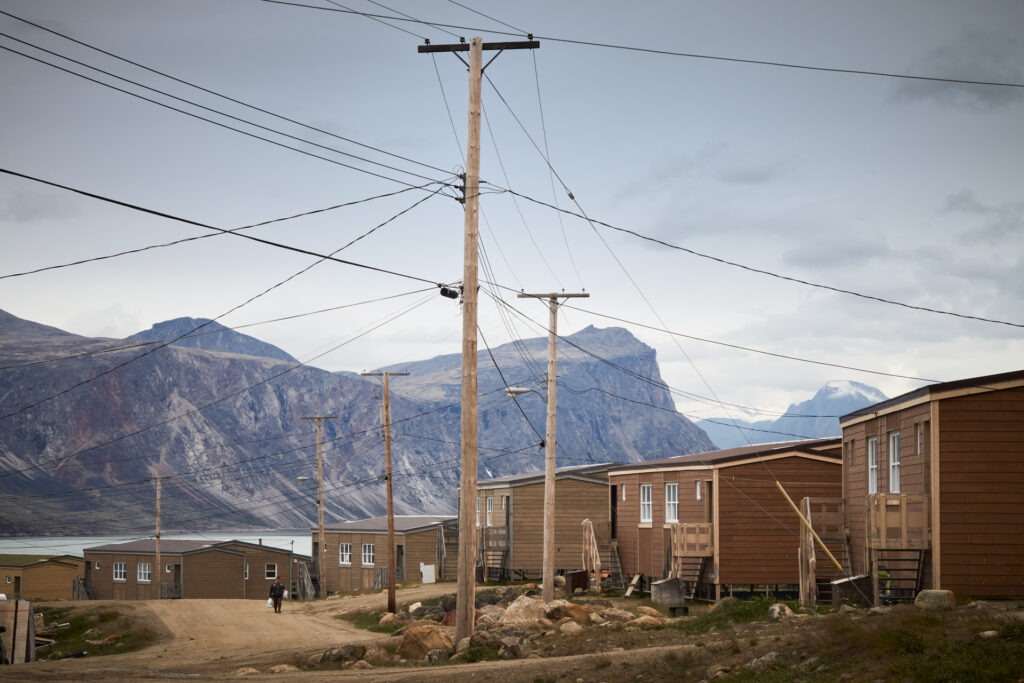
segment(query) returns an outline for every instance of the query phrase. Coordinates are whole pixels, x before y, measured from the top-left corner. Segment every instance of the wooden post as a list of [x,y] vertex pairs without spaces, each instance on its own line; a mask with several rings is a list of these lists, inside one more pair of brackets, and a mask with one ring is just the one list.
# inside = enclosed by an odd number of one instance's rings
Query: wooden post
[[162,573],[163,575],[161,552],[161,508],[162,486],[162,477],[156,477],[156,517],[155,540],[155,567],[153,568],[156,573],[156,599],[162,599]]
[[802,523],[818,543],[824,552],[829,558],[841,573],[845,571],[842,566],[834,556],[808,522],[782,486],[780,482],[776,480],[776,485],[787,501],[796,513]]
[[391,443],[391,425],[389,391],[389,376],[406,376],[410,373],[392,373],[387,371],[380,373],[361,373],[365,376],[383,376],[383,423],[385,450],[386,511],[387,517],[388,573],[388,612],[397,614],[396,599],[396,566],[394,524]]
[[549,331],[548,348],[545,447],[544,521],[543,544],[543,573],[542,598],[546,603],[554,600],[555,510],[556,433],[557,375],[557,314],[559,298],[589,298],[589,293],[558,293],[536,294],[519,293],[518,298],[540,298],[548,300],[549,310]]
[[326,597],[326,554],[324,524],[323,486],[322,447],[322,422],[326,419],[336,419],[337,416],[325,416],[303,417],[302,420],[316,420],[317,446],[317,485],[318,525],[317,550],[318,564],[318,597]]

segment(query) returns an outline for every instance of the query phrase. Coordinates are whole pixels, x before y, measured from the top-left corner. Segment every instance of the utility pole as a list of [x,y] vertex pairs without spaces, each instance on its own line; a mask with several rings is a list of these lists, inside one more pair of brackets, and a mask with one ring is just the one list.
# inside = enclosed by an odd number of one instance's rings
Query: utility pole
[[155,530],[155,559],[156,585],[156,599],[162,599],[162,576],[163,572],[162,568],[161,551],[161,511],[162,481],[163,477],[155,477],[156,485],[156,507]]
[[326,419],[336,419],[338,416],[320,416],[302,417],[303,420],[315,420],[317,435],[317,493],[318,515],[318,535],[317,539],[318,551],[318,597],[326,597],[326,549],[324,539],[323,475],[322,460],[322,422]]
[[517,298],[528,298],[547,299],[549,306],[549,328],[548,351],[545,444],[546,448],[545,461],[543,553],[543,570],[542,599],[546,602],[551,602],[554,598],[555,473],[556,467],[556,408],[557,376],[557,315],[559,298],[589,298],[589,293],[563,293],[532,294],[520,293]]
[[531,34],[528,41],[493,43],[483,43],[481,37],[472,37],[469,43],[418,46],[418,53],[447,52],[455,53],[469,51],[470,61],[466,64],[469,69],[467,151],[464,191],[465,215],[464,228],[463,327],[462,353],[461,462],[459,510],[459,559],[456,616],[456,642],[471,635],[474,627],[475,604],[475,573],[477,556],[474,508],[477,495],[477,318],[479,176],[480,152],[481,79],[484,68],[481,55],[484,50],[539,49],[539,41],[534,41]]
[[385,449],[386,510],[387,518],[388,570],[388,612],[397,614],[396,599],[396,568],[392,473],[391,442],[391,426],[389,392],[389,376],[408,376],[408,372],[394,373],[385,371],[381,373],[362,373],[363,376],[383,376],[383,404],[384,410],[383,421]]

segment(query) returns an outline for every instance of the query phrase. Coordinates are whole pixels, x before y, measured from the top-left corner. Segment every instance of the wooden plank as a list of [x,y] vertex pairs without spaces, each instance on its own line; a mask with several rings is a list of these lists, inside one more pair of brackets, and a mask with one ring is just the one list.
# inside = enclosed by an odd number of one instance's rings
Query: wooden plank
[[633,576],[633,578],[631,582],[625,593],[625,597],[629,598],[634,590],[638,585],[642,575],[638,573]]

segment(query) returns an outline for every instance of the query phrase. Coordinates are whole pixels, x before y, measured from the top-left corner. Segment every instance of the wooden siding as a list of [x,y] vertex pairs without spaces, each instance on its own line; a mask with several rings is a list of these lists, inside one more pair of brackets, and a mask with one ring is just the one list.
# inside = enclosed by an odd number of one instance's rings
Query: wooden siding
[[719,490],[715,492],[719,523],[717,528],[718,584],[796,584],[800,578],[797,557],[800,521],[775,485],[777,479],[795,502],[805,497],[839,497],[841,493],[841,467],[839,461],[831,463],[794,456],[772,460],[769,464],[751,463],[719,470]]
[[[158,570],[154,554],[134,553],[93,553],[85,550],[85,573],[86,583],[94,599],[137,600],[158,599],[156,580]],[[149,563],[151,567],[151,579],[149,583],[137,581],[138,563]],[[116,582],[113,577],[113,567],[115,562],[123,562],[125,566],[125,580]],[[162,554],[161,563],[180,564],[182,560],[180,555]],[[173,582],[173,574],[169,575],[164,574],[163,583]],[[95,570],[95,564],[98,560],[100,568]],[[234,597],[232,596],[213,596],[217,597]]]
[[[378,568],[388,566],[387,533],[343,533],[326,531],[327,555],[326,590],[333,593],[372,589],[375,572]],[[432,526],[427,529],[408,534],[395,533],[396,557],[401,581],[419,581],[419,562],[437,565],[437,526]],[[339,545],[348,542],[351,546],[351,564],[342,567],[339,562]],[[374,544],[374,565],[362,566],[362,544]],[[403,546],[403,557],[397,557],[397,546]]]
[[[602,483],[586,482],[568,478],[555,480],[555,555],[554,562],[556,570],[573,570],[582,568],[582,520],[589,518],[595,523],[595,531],[599,526],[604,529],[603,538],[598,538],[599,543],[607,543],[608,538],[607,527],[609,519],[609,485]],[[543,481],[533,484],[515,487],[512,491],[512,533],[510,542],[512,546],[513,570],[528,571],[533,575],[540,571],[543,565]]]
[[940,563],[941,586],[963,597],[1024,597],[1024,387],[948,399],[940,402],[941,458],[939,471],[941,552]]
[[269,589],[275,580],[266,578],[266,563],[277,564],[277,575],[285,586],[286,590],[291,590],[291,582],[298,579],[296,566],[292,559],[292,554],[287,550],[263,546],[253,547],[247,544],[226,543],[221,546],[227,549],[245,553],[245,563],[249,569],[249,578],[245,582],[244,596],[248,599],[261,599],[265,601],[269,595]]
[[[506,526],[506,511],[509,507],[508,501],[511,499],[513,489],[509,487],[489,489],[478,489],[478,498],[480,502],[480,522],[479,527],[487,526],[486,513],[486,501],[488,497],[493,497],[493,509],[491,526],[500,527]],[[506,509],[502,509],[502,499],[506,497]]]
[[420,563],[428,565],[435,565],[435,576],[439,575],[438,558],[438,534],[437,527],[430,527],[429,529],[405,535],[405,581],[420,582]]
[[[610,484],[615,486],[618,496],[616,534],[619,557],[622,569],[625,575],[633,575],[637,573],[640,554],[639,503],[639,485],[640,475],[627,473],[622,475],[612,474],[609,478]],[[622,500],[623,486],[626,492],[626,500]]]
[[[181,560],[182,568],[182,597],[189,599],[201,598],[206,599],[243,598],[245,589],[244,573],[245,557],[242,553],[236,553],[213,548],[184,555]],[[171,561],[162,558],[164,564]],[[155,594],[148,597],[154,598]]]
[[[0,576],[4,577],[0,590],[7,595],[9,600],[19,599],[36,600],[73,600],[73,579],[83,573],[78,567],[68,563],[50,561],[26,567],[0,567]],[[20,592],[15,593],[15,586],[20,586]]]

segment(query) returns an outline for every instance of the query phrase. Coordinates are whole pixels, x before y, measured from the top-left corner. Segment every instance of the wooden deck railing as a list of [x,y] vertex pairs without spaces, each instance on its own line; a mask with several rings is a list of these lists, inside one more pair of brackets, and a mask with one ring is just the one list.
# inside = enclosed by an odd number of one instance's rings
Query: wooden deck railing
[[879,493],[868,495],[866,500],[867,542],[869,549],[924,549],[930,547],[930,513],[929,496],[924,494],[902,494]]
[[673,557],[710,557],[714,556],[713,533],[713,525],[709,523],[678,523],[671,526],[671,534],[673,553]]

